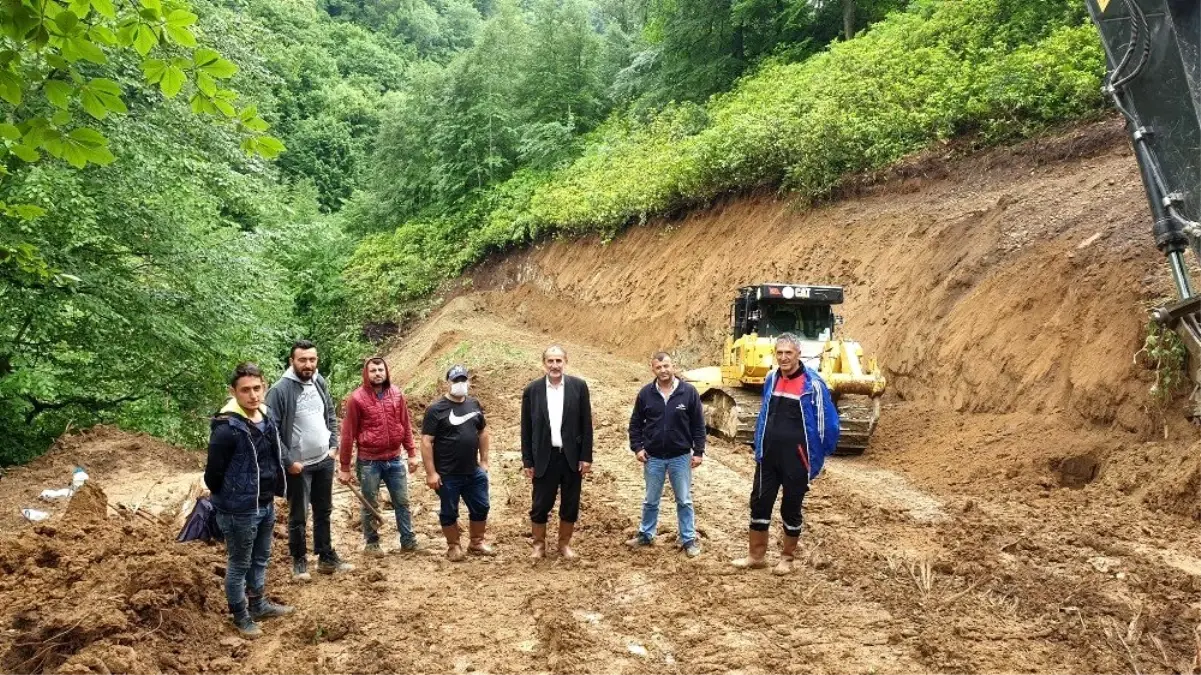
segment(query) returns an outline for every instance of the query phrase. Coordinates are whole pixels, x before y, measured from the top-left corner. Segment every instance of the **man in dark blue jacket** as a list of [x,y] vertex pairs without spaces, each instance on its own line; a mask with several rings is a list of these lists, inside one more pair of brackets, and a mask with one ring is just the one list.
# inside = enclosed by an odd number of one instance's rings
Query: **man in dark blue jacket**
[[701,550],[695,527],[695,517],[691,497],[691,470],[702,465],[706,439],[703,410],[699,395],[694,386],[676,378],[669,354],[659,351],[652,357],[650,365],[656,379],[639,390],[629,424],[630,447],[639,462],[643,462],[646,491],[639,533],[626,544],[635,548],[652,545],[654,539],[665,478],[669,479],[676,498],[679,544],[689,558],[699,556]]
[[213,419],[204,480],[212,495],[211,500],[220,529],[224,533],[227,549],[225,584],[228,605],[237,629],[246,637],[255,638],[262,634],[255,620],[290,614],[294,608],[271,603],[264,594],[275,520],[274,496],[285,496],[286,477],[282,447],[276,426],[265,414],[263,402],[267,388],[261,371],[256,364],[244,363],[238,366],[230,381],[230,400]]

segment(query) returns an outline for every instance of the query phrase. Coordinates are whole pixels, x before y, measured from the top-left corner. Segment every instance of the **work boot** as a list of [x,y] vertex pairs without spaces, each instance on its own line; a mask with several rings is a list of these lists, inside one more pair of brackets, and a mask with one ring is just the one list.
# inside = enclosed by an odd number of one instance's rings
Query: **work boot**
[[294,608],[291,606],[275,604],[260,593],[252,593],[247,591],[248,605],[248,610],[251,618],[257,621],[263,619],[280,617],[288,615],[294,612]]
[[693,541],[686,545],[682,546],[682,549],[688,558],[695,558],[702,554],[702,549],[698,541]]
[[415,538],[410,541],[401,541],[401,552],[406,553],[412,553],[421,551],[423,549]]
[[461,531],[457,523],[450,526],[443,527],[442,531],[447,541],[448,546],[446,556],[451,562],[458,562],[464,560],[464,555],[461,546]]
[[495,552],[491,546],[484,540],[486,528],[486,521],[471,521],[469,525],[470,542],[468,547],[467,552],[474,555],[487,556],[494,556]]
[[382,557],[385,555],[379,542],[370,542],[365,545],[364,554],[370,557]]
[[649,547],[653,545],[653,541],[640,533],[625,542],[625,545],[631,548],[635,549]]
[[572,561],[578,559],[578,556],[570,546],[571,539],[573,535],[575,524],[572,522],[560,521],[558,536],[558,545],[560,557],[564,560]]
[[537,560],[545,557],[545,543],[547,528],[547,524],[532,524],[532,532],[533,538],[531,558]]
[[733,566],[740,569],[762,569],[767,567],[766,554],[769,537],[769,532],[765,531],[749,530],[749,553],[748,557],[739,559],[732,561]]
[[773,574],[778,575],[785,575],[789,574],[794,570],[794,564],[795,554],[799,539],[799,536],[793,536],[785,535],[783,541],[780,561],[772,570]]
[[262,632],[259,626],[251,617],[245,602],[235,607],[231,607],[232,619],[234,625],[242,637],[253,640],[261,636]]
[[342,561],[336,552],[331,552],[326,556],[318,559],[318,572],[324,574],[333,574],[337,572],[349,572],[355,568],[352,564]]
[[303,558],[293,558],[293,580],[306,582],[311,580],[311,576],[307,568],[307,559]]

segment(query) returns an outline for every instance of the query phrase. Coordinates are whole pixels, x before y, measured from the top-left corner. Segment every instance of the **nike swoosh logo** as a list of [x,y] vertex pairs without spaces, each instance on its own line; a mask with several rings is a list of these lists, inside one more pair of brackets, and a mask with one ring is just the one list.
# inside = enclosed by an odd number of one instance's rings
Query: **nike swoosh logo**
[[457,416],[452,412],[449,417],[451,424],[456,426],[460,425],[478,415],[478,410],[461,417]]

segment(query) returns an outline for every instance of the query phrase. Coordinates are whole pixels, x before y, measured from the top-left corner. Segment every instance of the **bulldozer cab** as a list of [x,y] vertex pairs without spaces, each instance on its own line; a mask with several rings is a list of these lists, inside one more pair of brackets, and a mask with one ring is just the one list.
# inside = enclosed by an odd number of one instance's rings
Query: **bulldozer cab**
[[841,287],[823,286],[800,286],[780,284],[766,284],[741,288],[733,306],[731,318],[731,330],[734,340],[751,333],[764,337],[774,337],[787,332],[809,341],[826,341],[832,337],[836,321],[832,306],[843,302],[843,293]]

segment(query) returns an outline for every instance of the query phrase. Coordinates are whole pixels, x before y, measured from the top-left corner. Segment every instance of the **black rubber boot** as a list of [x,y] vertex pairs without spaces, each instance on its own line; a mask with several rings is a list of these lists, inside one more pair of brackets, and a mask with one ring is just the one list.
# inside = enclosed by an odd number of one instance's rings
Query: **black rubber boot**
[[293,613],[294,609],[292,606],[282,605],[273,603],[260,592],[254,593],[248,591],[247,595],[249,608],[249,614],[252,619],[257,621],[263,619],[280,617]]
[[257,623],[252,618],[245,602],[235,606],[231,606],[232,621],[242,637],[253,640],[261,636],[262,632]]

